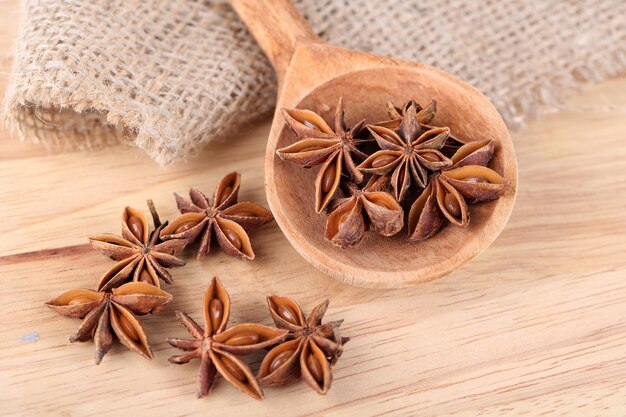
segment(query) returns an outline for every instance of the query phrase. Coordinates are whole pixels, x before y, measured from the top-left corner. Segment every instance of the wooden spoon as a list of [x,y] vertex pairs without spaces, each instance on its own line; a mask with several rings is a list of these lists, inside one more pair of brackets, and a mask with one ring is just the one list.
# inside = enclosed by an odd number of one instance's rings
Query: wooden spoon
[[[368,287],[401,287],[425,282],[449,273],[479,254],[493,242],[505,226],[513,208],[517,185],[517,164],[512,141],[503,120],[488,99],[476,89],[440,70],[426,65],[347,50],[324,43],[314,33],[289,0],[231,0],[232,5],[256,39],[276,70],[279,85],[276,110],[270,132],[265,161],[265,179],[267,199],[278,225],[295,249],[311,264],[345,283]],[[284,108],[306,108],[317,112],[330,122],[339,97],[344,97],[347,125],[364,118],[371,123],[387,119],[385,104],[388,100],[399,106],[412,97],[424,106],[434,98],[437,102],[437,116],[431,124],[450,127],[452,134],[466,141],[493,139],[497,143],[496,152],[489,166],[511,181],[512,189],[498,200],[471,206],[471,222],[467,229],[447,224],[435,237],[422,242],[407,242],[405,229],[393,238],[383,238],[370,231],[357,247],[341,250],[324,240],[326,215],[316,215],[314,207],[314,180],[318,168],[305,170],[276,156],[275,150],[298,140],[286,125],[280,110]]]

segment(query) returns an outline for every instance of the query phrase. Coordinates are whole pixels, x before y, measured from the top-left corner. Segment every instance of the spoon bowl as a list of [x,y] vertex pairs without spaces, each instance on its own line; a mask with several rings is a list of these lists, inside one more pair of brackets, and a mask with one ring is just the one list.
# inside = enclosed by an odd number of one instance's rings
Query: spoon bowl
[[[503,120],[489,100],[476,89],[440,70],[426,65],[347,50],[323,43],[312,32],[288,0],[231,0],[232,4],[254,35],[276,69],[279,82],[277,105],[269,137],[265,161],[265,178],[267,199],[278,225],[294,248],[311,264],[343,282],[363,287],[400,287],[418,284],[443,276],[464,264],[486,249],[497,237],[504,227],[512,211],[517,187],[517,165],[512,141]],[[497,148],[489,166],[512,182],[511,190],[497,200],[471,206],[471,223],[466,229],[448,225],[432,238],[421,242],[408,242],[406,229],[389,239],[370,232],[355,248],[339,249],[324,239],[326,216],[315,214],[314,185],[317,168],[305,170],[276,156],[276,150],[299,140],[284,122],[281,108],[299,108],[313,110],[330,123],[340,96],[344,98],[347,126],[365,118],[369,124],[387,119],[385,103],[390,101],[399,106],[411,98],[424,105],[433,99],[437,100],[437,114],[431,125],[450,127],[452,134],[466,141],[493,139]]]

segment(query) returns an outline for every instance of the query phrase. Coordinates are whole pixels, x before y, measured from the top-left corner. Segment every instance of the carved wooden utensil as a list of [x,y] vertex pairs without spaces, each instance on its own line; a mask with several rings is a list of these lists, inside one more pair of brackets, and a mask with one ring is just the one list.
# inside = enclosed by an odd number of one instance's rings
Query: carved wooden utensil
[[[343,49],[322,42],[288,0],[231,0],[232,5],[248,27],[275,68],[279,84],[277,105],[269,137],[265,161],[265,178],[267,199],[277,222],[290,243],[311,264],[343,282],[364,287],[402,287],[432,280],[450,272],[467,262],[488,247],[504,228],[513,208],[517,185],[517,165],[513,145],[506,126],[497,111],[487,98],[472,86],[430,66]],[[435,237],[422,242],[407,242],[404,230],[392,238],[383,238],[374,233],[367,233],[361,244],[353,248],[341,250],[324,240],[325,215],[316,215],[314,207],[314,180],[317,169],[306,170],[276,157],[275,150],[295,141],[295,136],[286,126],[280,109],[297,107],[314,110],[330,121],[339,97],[344,97],[347,125],[364,118],[371,123],[387,119],[385,104],[388,100],[399,106],[411,97],[423,105],[435,98],[439,110],[431,125],[450,126],[452,134],[467,141],[490,138],[497,142],[496,152],[489,166],[511,181],[512,189],[498,200],[471,206],[471,223],[467,229],[447,224]]]

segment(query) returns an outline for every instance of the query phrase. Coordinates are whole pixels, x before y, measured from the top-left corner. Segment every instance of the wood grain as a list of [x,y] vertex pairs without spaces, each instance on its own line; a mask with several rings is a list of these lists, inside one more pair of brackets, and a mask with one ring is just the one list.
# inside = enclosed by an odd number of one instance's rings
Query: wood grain
[[[61,317],[42,306],[45,301],[72,287],[91,287],[112,263],[87,247],[85,236],[99,232],[118,232],[122,207],[128,204],[142,208],[146,198],[154,199],[164,218],[176,214],[172,191],[184,193],[190,185],[209,191],[224,173],[237,168],[243,175],[241,198],[263,201],[263,157],[270,120],[210,147],[195,160],[162,171],[142,153],[125,146],[89,152],[59,153],[9,139],[6,130],[0,130],[0,232],[0,276],[2,280],[0,327],[0,416],[176,415],[356,416],[376,415],[465,416],[624,416],[626,412],[626,210],[626,78],[602,83],[567,101],[567,111],[546,116],[514,135],[521,184],[513,217],[498,240],[472,263],[442,279],[407,290],[368,290],[343,285],[315,270],[294,251],[274,223],[252,234],[257,260],[246,264],[216,252],[199,264],[187,253],[188,267],[174,271],[175,284],[168,288],[176,298],[164,312],[144,319],[156,356],[151,363],[117,345],[97,368],[93,364],[94,344],[69,344],[68,338],[80,321]],[[196,364],[175,367],[165,359],[176,352],[163,339],[187,334],[174,318],[174,309],[182,309],[199,318],[202,293],[212,274],[221,276],[233,300],[232,324],[253,320],[270,324],[263,297],[271,292],[295,297],[307,312],[326,296],[331,299],[327,319],[345,319],[344,333],[353,338],[335,369],[335,381],[327,397],[318,396],[301,383],[278,389],[267,389],[265,402],[254,401],[220,380],[209,398],[195,399]],[[5,89],[10,40],[15,36],[17,0],[0,3],[0,57],[3,67],[0,89]],[[33,331],[39,335],[38,341],[26,342]]]

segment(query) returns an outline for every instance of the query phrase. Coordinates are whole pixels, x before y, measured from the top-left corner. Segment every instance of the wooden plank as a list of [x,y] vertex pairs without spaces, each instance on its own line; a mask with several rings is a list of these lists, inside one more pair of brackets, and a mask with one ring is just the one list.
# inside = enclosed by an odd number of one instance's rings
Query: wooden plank
[[[110,263],[91,251],[79,250],[41,256],[38,260],[15,257],[1,268],[12,275],[0,297],[3,307],[2,378],[20,390],[0,392],[3,407],[30,415],[51,413],[56,410],[85,416],[104,406],[112,415],[121,411],[138,412],[150,405],[159,415],[174,409],[181,413],[203,412],[210,406],[231,413],[247,413],[253,408],[264,414],[318,415],[322,413],[363,415],[401,412],[405,414],[435,415],[497,409],[514,402],[519,409],[529,402],[545,407],[551,398],[558,400],[562,389],[568,397],[585,390],[592,411],[601,412],[605,397],[618,395],[626,384],[626,359],[622,356],[625,331],[623,296],[626,292],[623,270],[587,273],[517,273],[505,280],[497,272],[482,272],[472,264],[468,270],[415,289],[374,292],[334,284],[330,279],[303,268],[288,267],[275,260],[254,264],[236,263],[222,255],[175,272],[176,283],[170,289],[176,299],[164,313],[144,320],[155,350],[155,359],[152,363],[116,346],[99,367],[93,365],[93,343],[69,345],[66,337],[73,332],[80,321],[62,318],[42,307],[43,301],[73,286],[89,286],[92,275],[105,270]],[[302,384],[267,392],[267,400],[259,406],[221,381],[208,400],[193,399],[196,366],[174,367],[165,361],[174,351],[164,343],[165,337],[185,335],[172,314],[173,309],[182,309],[197,317],[200,313],[200,295],[211,274],[218,272],[230,289],[233,302],[233,322],[258,321],[270,323],[263,301],[265,293],[277,292],[295,297],[308,309],[329,294],[333,297],[328,319],[346,318],[345,333],[353,338],[335,371],[335,385],[326,398],[319,398]],[[34,330],[41,336],[37,342],[25,343],[20,340]],[[581,402],[564,403],[559,411],[574,411]],[[47,285],[37,283],[43,276]]]

